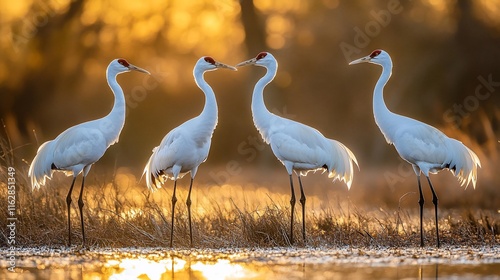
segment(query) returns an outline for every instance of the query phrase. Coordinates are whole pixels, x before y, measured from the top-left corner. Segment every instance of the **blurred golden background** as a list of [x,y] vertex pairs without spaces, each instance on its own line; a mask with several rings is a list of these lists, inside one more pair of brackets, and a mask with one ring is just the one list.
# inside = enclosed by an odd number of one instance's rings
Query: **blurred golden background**
[[[118,80],[126,95],[128,108],[127,117],[120,139],[93,168],[89,177],[112,181],[117,172],[134,174],[138,180],[151,151],[168,131],[202,111],[204,96],[194,83],[191,70],[199,56],[208,55],[219,61],[232,65],[255,56],[260,51],[271,51],[281,64],[277,76],[265,91],[266,105],[275,113],[315,127],[327,137],[341,141],[355,153],[360,165],[349,194],[358,194],[360,201],[390,198],[394,204],[405,193],[418,190],[411,167],[400,160],[393,147],[387,145],[372,117],[372,92],[381,70],[377,67],[348,66],[349,61],[369,54],[373,49],[382,48],[391,54],[394,64],[393,76],[385,91],[386,102],[392,111],[429,123],[472,148],[482,161],[477,190],[461,190],[455,178],[447,172],[437,175],[436,184],[442,202],[451,204],[462,202],[497,209],[498,199],[499,125],[500,55],[500,1],[444,0],[407,1],[273,0],[188,0],[178,1],[56,0],[42,1],[0,1],[0,117],[3,122],[2,138],[11,142],[18,164],[27,166],[33,158],[39,145],[73,125],[104,116],[112,108],[113,96],[106,83],[105,68],[112,59],[121,57],[153,73],[149,77],[132,73],[119,76]],[[288,194],[288,180],[285,170],[262,141],[252,122],[250,103],[253,86],[265,70],[249,66],[236,72],[220,71],[207,73],[205,77],[215,91],[219,106],[219,123],[215,131],[209,158],[199,169],[197,180],[209,185],[239,184],[244,185],[266,185]],[[331,192],[344,194],[346,187],[339,183],[333,184],[324,176],[310,174],[305,181],[306,194],[323,197]],[[410,205],[416,206],[416,194]],[[447,194],[446,188],[457,195]]]

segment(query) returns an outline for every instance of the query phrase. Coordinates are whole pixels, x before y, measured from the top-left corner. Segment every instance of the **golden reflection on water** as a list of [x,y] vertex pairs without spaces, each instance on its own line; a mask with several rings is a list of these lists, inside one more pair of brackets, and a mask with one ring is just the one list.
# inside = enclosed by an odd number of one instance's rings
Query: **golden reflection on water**
[[[205,279],[209,280],[222,279],[346,279],[354,280],[369,279],[436,279],[440,278],[481,279],[497,279],[500,266],[498,259],[498,245],[492,248],[452,247],[440,249],[399,248],[395,249],[315,248],[294,248],[221,250],[178,250],[170,252],[163,249],[131,249],[105,251],[89,251],[82,254],[77,251],[69,251],[57,252],[51,249],[46,251],[33,249],[33,255],[21,257],[16,260],[16,268],[14,273],[0,269],[0,279],[49,279],[53,280],[66,279],[81,279],[85,280],[110,279]],[[0,259],[0,268],[7,268],[7,264]]]
[[149,279],[153,280],[158,279],[186,279],[204,279],[208,280],[223,279],[246,279],[254,277],[259,274],[249,268],[239,264],[232,263],[228,260],[220,259],[214,262],[188,261],[178,258],[173,258],[158,260],[150,260],[142,258],[126,258],[119,260],[108,260],[105,267],[111,268],[108,272],[108,279],[118,280],[119,279]]
[[117,280],[118,279],[133,279],[144,278],[144,276],[149,277],[146,279],[162,279],[162,275],[170,271],[175,273],[184,269],[186,261],[179,259],[167,259],[158,261],[154,261],[140,258],[136,259],[126,258],[128,259],[116,260],[111,260],[107,263],[112,266],[116,266],[120,268],[120,271],[110,276],[109,279]]
[[217,262],[212,264],[199,262],[191,266],[191,270],[201,272],[205,279],[209,280],[222,279],[227,279],[228,277],[235,278],[246,278],[251,277],[256,275],[256,272],[244,267],[241,265],[232,263],[228,260],[218,260]]

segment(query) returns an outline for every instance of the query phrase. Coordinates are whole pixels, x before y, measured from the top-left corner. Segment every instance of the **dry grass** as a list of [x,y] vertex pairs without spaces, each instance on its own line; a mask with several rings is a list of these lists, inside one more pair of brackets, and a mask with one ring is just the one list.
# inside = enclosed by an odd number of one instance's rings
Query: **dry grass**
[[[137,246],[142,247],[157,246],[164,247],[168,246],[170,231],[170,193],[163,189],[153,194],[139,186],[122,189],[113,182],[100,186],[92,186],[86,189],[84,215],[89,246],[112,247]],[[208,197],[205,202],[199,200],[192,205],[199,207],[193,212],[194,243],[196,247],[207,248],[232,247],[269,247],[290,245],[288,237],[290,213],[288,203],[276,202],[280,198],[268,193],[261,197],[263,206],[243,201],[238,204],[233,201],[228,202]],[[359,209],[350,203],[343,204],[339,203],[321,210],[308,211],[306,224],[308,236],[307,245],[317,246],[324,245],[342,245],[365,246],[371,245],[394,246],[417,246],[419,241],[418,226],[418,212],[413,210],[373,210]],[[62,180],[58,178],[47,187],[33,193],[23,184],[19,184],[17,208],[18,227],[17,240],[19,246],[38,246],[42,245],[55,246],[65,245],[67,240],[66,209],[64,188],[56,187],[68,183],[69,179]],[[462,210],[458,212],[450,210],[443,210],[440,215],[440,230],[444,244],[479,245],[495,244],[499,238],[500,224],[498,217],[493,211],[479,210]],[[176,209],[174,243],[176,247],[187,247],[189,244],[186,205],[178,203]],[[77,206],[73,204],[72,214],[73,238],[77,244],[81,239]],[[425,222],[425,233],[428,244],[435,245],[434,220],[427,218]],[[302,246],[300,226],[301,220],[297,218],[295,224],[296,245]],[[208,192],[194,191],[193,197],[209,196]],[[6,188],[1,187],[0,201],[6,201]],[[178,197],[180,203],[185,198],[185,193],[181,191]],[[1,211],[0,220],[6,221],[5,211]],[[300,207],[296,207],[296,218],[300,216]],[[426,210],[427,217],[433,217],[431,210]],[[5,236],[5,226],[1,230]]]
[[[196,185],[193,194],[193,226],[195,247],[202,248],[241,247],[269,247],[290,245],[288,234],[290,214],[289,195],[273,192],[259,185]],[[111,180],[106,181],[90,176],[84,194],[85,205],[84,214],[88,245],[103,247],[168,247],[170,233],[171,197],[170,184],[152,194],[127,169],[118,169]],[[413,208],[375,208],[365,205],[361,208],[349,199],[323,200],[316,196],[308,196],[307,213],[307,245],[301,241],[301,216],[300,203],[296,207],[295,232],[297,246],[345,245],[360,246],[378,245],[383,246],[419,246],[418,214],[416,202]],[[30,191],[27,175],[27,163],[14,160],[9,142],[5,141],[0,144],[2,158],[0,178],[0,209],[7,209],[7,177],[6,166],[16,166],[17,230],[16,238],[17,246],[61,246],[67,243],[66,207],[65,196],[71,180],[59,174],[39,191]],[[440,231],[443,244],[466,245],[480,245],[497,244],[500,234],[500,222],[497,210],[464,210],[440,209]],[[189,232],[185,202],[186,194],[181,180],[176,211],[174,238],[174,247],[189,247]],[[425,233],[427,245],[434,246],[435,240],[433,213],[431,209],[425,209]],[[76,244],[80,243],[81,235],[77,205],[73,202],[72,215],[73,239]],[[0,246],[5,246],[7,227],[1,226],[0,232],[3,236]],[[0,216],[2,223],[7,220],[6,211],[2,210]],[[79,189],[79,185],[73,195],[75,202]]]

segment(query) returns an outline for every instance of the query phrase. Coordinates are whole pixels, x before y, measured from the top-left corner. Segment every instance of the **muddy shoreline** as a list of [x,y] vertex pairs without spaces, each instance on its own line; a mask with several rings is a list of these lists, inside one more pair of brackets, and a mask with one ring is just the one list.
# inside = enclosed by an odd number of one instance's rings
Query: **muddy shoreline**
[[[63,247],[57,248],[42,247],[32,248],[20,248],[15,251],[16,264],[20,267],[31,267],[39,265],[48,266],[64,266],[65,264],[86,263],[95,265],[110,260],[128,258],[142,258],[154,261],[166,258],[175,258],[206,262],[212,262],[222,259],[237,263],[246,263],[301,264],[331,263],[346,264],[378,265],[423,264],[443,263],[452,264],[471,264],[500,263],[500,245],[493,246],[444,246],[440,248],[400,248],[378,247],[354,247],[350,246],[342,247],[294,247],[260,248],[186,249],[144,248],[90,248],[85,250],[76,247],[72,248]],[[0,253],[6,257],[10,251],[6,248],[1,248]],[[0,267],[7,267],[5,259],[1,259]]]

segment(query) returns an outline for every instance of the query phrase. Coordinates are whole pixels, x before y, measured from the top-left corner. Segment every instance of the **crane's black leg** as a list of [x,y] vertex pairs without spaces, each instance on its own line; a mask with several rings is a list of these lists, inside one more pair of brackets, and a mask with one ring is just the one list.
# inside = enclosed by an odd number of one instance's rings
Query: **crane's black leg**
[[83,240],[82,245],[84,248],[86,243],[85,235],[84,224],[83,215],[83,211],[84,203],[82,197],[84,186],[85,176],[83,176],[82,180],[82,184],[79,196],[78,203],[80,215],[81,228],[82,232],[82,236]]
[[172,198],[172,207],[171,222],[171,226],[170,243],[170,247],[173,247],[173,240],[174,222],[174,217],[175,205],[177,201],[176,194],[176,180],[174,180],[174,188]]
[[304,244],[306,241],[306,237],[305,218],[305,209],[306,197],[304,193],[301,181],[301,179],[300,174],[298,177],[300,188],[301,195],[300,202],[302,206],[302,222],[303,220],[302,228],[302,232]]
[[418,202],[420,206],[420,231],[421,241],[420,246],[423,247],[424,247],[424,243],[423,224],[423,214],[424,198],[421,186],[420,175],[417,175],[417,178],[419,190],[419,196],[420,194],[419,202]]
[[426,176],[431,190],[433,197],[433,201],[432,199],[435,209],[435,222],[437,241],[437,246],[439,249],[440,245],[439,233],[438,220],[438,198],[436,194],[432,184],[429,177]]
[[290,242],[292,245],[294,241],[293,236],[293,232],[294,214],[294,209],[296,201],[293,184],[292,174],[290,174],[290,178],[291,194],[291,198],[290,202],[291,208],[291,217],[290,236]]
[[191,215],[191,197],[190,199],[191,194],[193,181],[194,180],[192,177],[191,180],[188,195],[186,202],[186,204],[188,208],[188,217],[189,223],[190,241],[190,245],[192,248],[193,244],[192,230]]
[[75,176],[72,181],[69,191],[66,198],[67,210],[68,229],[68,240],[69,248],[71,245],[71,228],[70,211],[71,203],[72,201],[71,196],[76,178],[76,176]]

